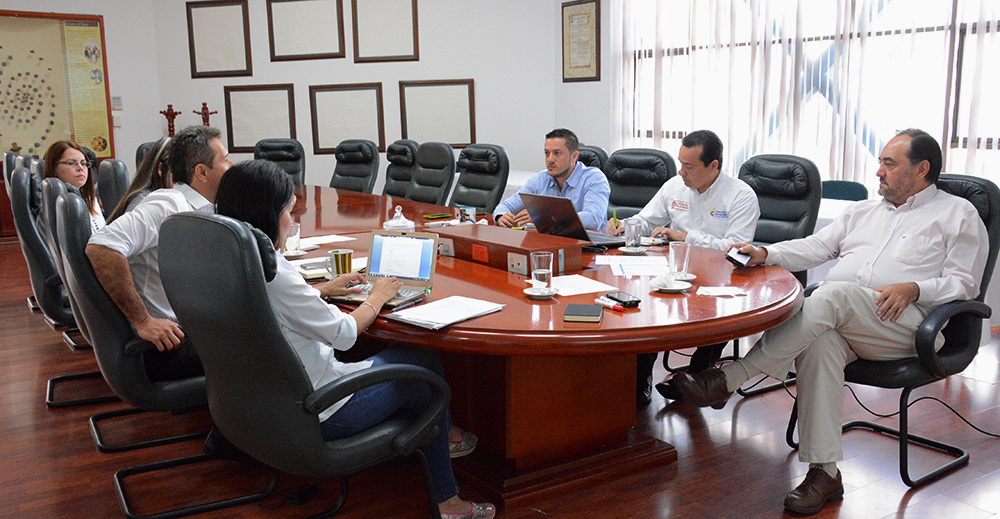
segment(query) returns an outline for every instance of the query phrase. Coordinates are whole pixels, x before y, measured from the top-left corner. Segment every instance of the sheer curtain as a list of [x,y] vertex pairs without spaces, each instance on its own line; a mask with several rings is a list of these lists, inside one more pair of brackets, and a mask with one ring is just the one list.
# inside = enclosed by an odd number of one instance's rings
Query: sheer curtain
[[819,166],[824,179],[858,180],[877,192],[877,154],[898,130],[916,126],[937,137],[946,152],[945,171],[985,176],[1000,184],[999,118],[1000,110],[1000,41],[997,37],[998,0],[834,0],[821,2],[805,0],[619,0],[614,3],[621,33],[612,35],[621,53],[615,88],[615,114],[621,128],[617,147],[655,147],[674,154],[688,131],[707,127],[720,135],[726,146],[724,169],[734,173],[746,158],[761,153],[786,153],[808,157]]

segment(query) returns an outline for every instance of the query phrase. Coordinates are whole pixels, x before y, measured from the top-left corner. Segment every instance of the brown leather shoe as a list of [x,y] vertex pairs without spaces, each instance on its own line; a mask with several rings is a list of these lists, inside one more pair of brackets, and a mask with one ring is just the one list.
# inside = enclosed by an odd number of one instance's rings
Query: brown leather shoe
[[821,468],[810,468],[803,482],[786,496],[783,504],[786,509],[802,514],[814,514],[820,511],[827,501],[838,499],[842,497],[844,493],[841,474],[838,470],[837,477],[831,477]]
[[680,391],[688,401],[694,402],[701,407],[711,406],[716,409],[722,409],[726,404],[732,393],[728,391],[724,373],[719,369],[712,368],[695,374],[684,372],[676,374],[670,379],[670,383]]

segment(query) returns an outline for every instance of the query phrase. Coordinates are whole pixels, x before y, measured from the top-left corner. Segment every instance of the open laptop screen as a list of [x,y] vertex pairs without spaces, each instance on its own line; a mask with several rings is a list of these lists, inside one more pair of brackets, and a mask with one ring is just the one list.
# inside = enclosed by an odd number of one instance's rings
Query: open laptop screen
[[408,285],[407,281],[422,283],[430,282],[433,274],[436,257],[436,235],[427,235],[423,233],[377,233],[373,233],[367,274],[371,277],[396,277]]

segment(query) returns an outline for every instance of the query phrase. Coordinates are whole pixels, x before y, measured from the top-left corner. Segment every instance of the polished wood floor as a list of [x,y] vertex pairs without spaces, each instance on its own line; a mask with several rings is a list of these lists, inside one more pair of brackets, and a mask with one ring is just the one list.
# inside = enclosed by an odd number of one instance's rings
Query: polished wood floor
[[[128,466],[198,453],[201,445],[193,442],[114,454],[98,453],[89,433],[87,419],[96,412],[119,408],[121,403],[66,409],[45,408],[45,381],[54,376],[97,369],[92,353],[70,351],[40,315],[29,311],[24,301],[30,292],[24,260],[16,243],[0,244],[0,480],[0,518],[121,518],[112,483],[113,472]],[[637,409],[637,429],[676,445],[680,460],[674,465],[648,470],[528,507],[502,512],[502,518],[713,518],[783,517],[783,495],[797,484],[807,470],[785,444],[783,433],[792,398],[781,391],[751,399],[734,398],[724,410],[698,409],[682,404],[666,404],[656,395],[651,405]],[[860,431],[845,435],[845,460],[841,465],[847,492],[843,500],[830,505],[816,517],[861,519],[959,517],[973,519],[1000,515],[1000,443],[969,428],[939,404],[924,401],[911,408],[913,429],[918,433],[958,444],[972,452],[969,466],[922,489],[909,490],[897,474],[897,446],[891,439]],[[137,479],[130,486],[138,511],[149,514],[177,504],[226,496],[264,484],[267,474],[224,461],[176,471],[166,476]],[[340,518],[421,518],[428,517],[416,467],[403,464],[378,468],[351,479],[351,496]],[[1000,432],[1000,342],[997,333],[966,372],[919,392],[946,398],[978,426]],[[324,481],[319,496],[302,506],[284,503],[284,497],[307,481],[284,477],[275,499],[197,516],[208,518],[302,518],[331,506],[340,482]],[[210,419],[202,413],[182,416],[142,416],[107,426],[110,441],[204,428]],[[859,387],[857,393],[871,408],[884,412],[895,407],[898,393]],[[939,456],[918,450],[911,465],[918,471]],[[868,416],[852,399],[844,412],[848,418]],[[100,386],[69,389],[99,394]],[[476,492],[465,488],[463,495],[475,500]]]

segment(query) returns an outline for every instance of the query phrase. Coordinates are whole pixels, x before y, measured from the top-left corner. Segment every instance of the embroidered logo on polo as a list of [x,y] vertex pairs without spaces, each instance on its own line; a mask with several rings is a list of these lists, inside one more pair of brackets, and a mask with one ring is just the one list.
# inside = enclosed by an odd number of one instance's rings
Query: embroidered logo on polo
[[675,199],[671,201],[670,210],[685,211],[689,211],[689,206],[688,202]]
[[714,208],[710,210],[710,215],[715,218],[724,219],[728,218],[727,211],[721,209]]

